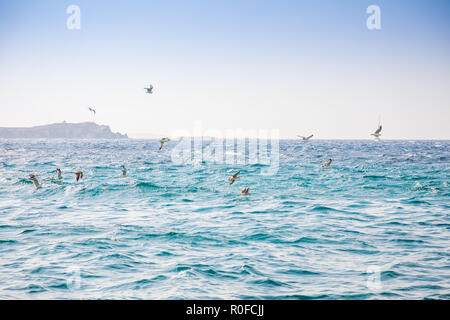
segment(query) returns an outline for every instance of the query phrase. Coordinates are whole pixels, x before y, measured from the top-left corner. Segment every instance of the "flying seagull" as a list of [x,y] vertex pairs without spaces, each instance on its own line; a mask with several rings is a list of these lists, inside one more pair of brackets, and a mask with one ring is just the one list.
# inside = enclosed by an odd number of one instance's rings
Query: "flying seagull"
[[323,163],[323,167],[326,168],[330,168],[331,167],[332,159],[327,160],[329,161]]
[[96,112],[93,108],[89,107],[89,109],[88,107],[89,111],[93,112],[95,116]]
[[147,88],[143,88],[148,92],[145,93],[152,94],[153,93],[152,89],[153,91],[153,85],[151,85]]
[[62,179],[62,177],[61,170],[58,168],[56,169],[57,173],[57,177],[58,179]]
[[381,135],[382,125],[380,124],[375,132],[370,135],[372,135],[378,140]]
[[250,195],[249,192],[249,188],[251,187],[248,187],[244,188],[246,187],[242,188],[241,193],[243,195]]
[[79,181],[79,179],[83,178],[83,172],[81,171],[76,171],[72,173],[75,173],[76,177],[76,181]]
[[236,172],[232,177],[228,178],[228,180],[230,185],[233,184],[236,179],[239,179],[238,175],[240,174],[240,171]]
[[125,166],[122,166],[122,170],[121,168],[122,172],[122,175],[125,176],[126,176],[127,172],[127,168],[126,170]]
[[160,144],[159,149],[160,151],[162,148],[164,143],[167,142],[171,141],[170,139],[165,137],[166,138],[163,138],[159,140]]
[[29,176],[29,180],[31,180],[34,184],[36,189],[40,188],[42,186],[38,181],[35,175],[34,174],[30,174]]
[[305,142],[309,142],[310,140],[313,136],[312,133],[310,136],[306,137],[298,135],[298,137],[302,138],[302,141]]

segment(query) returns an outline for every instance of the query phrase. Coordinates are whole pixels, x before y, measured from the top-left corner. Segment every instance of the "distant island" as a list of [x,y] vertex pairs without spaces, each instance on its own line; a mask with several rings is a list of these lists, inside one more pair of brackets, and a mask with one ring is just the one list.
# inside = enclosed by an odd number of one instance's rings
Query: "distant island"
[[31,127],[0,127],[0,138],[20,139],[25,138],[37,139],[39,138],[56,139],[128,139],[127,134],[113,133],[108,125],[99,125],[93,122],[69,123],[63,121],[62,123],[58,123]]

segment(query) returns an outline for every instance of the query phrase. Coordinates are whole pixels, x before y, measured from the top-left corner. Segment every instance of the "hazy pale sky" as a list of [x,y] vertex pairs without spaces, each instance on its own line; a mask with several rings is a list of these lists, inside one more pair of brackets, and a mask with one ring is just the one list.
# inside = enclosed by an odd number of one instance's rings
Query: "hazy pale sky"
[[[288,138],[313,133],[317,138],[368,139],[381,118],[384,139],[450,139],[450,1],[363,0],[275,1],[249,0],[229,1],[108,1],[0,0],[0,126],[28,126],[65,121],[70,122],[94,121],[111,126],[112,130],[127,133],[132,137],[137,133],[159,133],[168,135],[179,129],[193,130],[195,121],[201,121],[204,129],[214,129],[224,133],[226,129],[279,129],[281,137]],[[369,30],[366,25],[368,5],[378,5],[381,10],[381,30]],[[65,11],[70,4],[81,8],[81,30],[70,30],[65,23],[70,15]],[[143,88],[153,83],[154,94],[146,94]],[[98,110],[95,119],[88,110],[88,106]]]

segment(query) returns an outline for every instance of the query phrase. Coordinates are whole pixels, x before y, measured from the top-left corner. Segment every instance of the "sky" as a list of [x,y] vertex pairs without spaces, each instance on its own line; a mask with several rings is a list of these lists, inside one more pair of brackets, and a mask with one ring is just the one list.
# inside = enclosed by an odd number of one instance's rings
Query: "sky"
[[[271,1],[255,0],[200,1],[74,0],[0,0],[0,127],[32,126],[65,121],[70,122],[92,121],[110,126],[113,131],[140,138],[152,135],[170,135],[179,130],[193,131],[196,123],[201,123],[202,129],[224,134],[228,130],[278,130],[281,139],[312,134],[319,139],[368,139],[380,121],[383,126],[382,139],[450,139],[450,1],[350,0]],[[370,15],[365,11],[370,4],[380,6],[381,30],[368,30],[366,23]],[[80,29],[69,29],[66,22],[70,16],[66,11],[71,4],[80,7]],[[144,87],[154,85],[154,94],[145,94]],[[89,112],[88,107],[96,109],[96,116]]]

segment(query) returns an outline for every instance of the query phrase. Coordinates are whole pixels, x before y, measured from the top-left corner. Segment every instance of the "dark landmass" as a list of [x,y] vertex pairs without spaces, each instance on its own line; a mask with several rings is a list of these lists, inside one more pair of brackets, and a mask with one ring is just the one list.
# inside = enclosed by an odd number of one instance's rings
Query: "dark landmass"
[[40,138],[55,139],[128,139],[127,134],[113,133],[108,125],[99,125],[93,122],[71,123],[67,123],[65,122],[31,127],[0,127],[0,138],[20,139],[25,138],[29,138],[36,139]]

